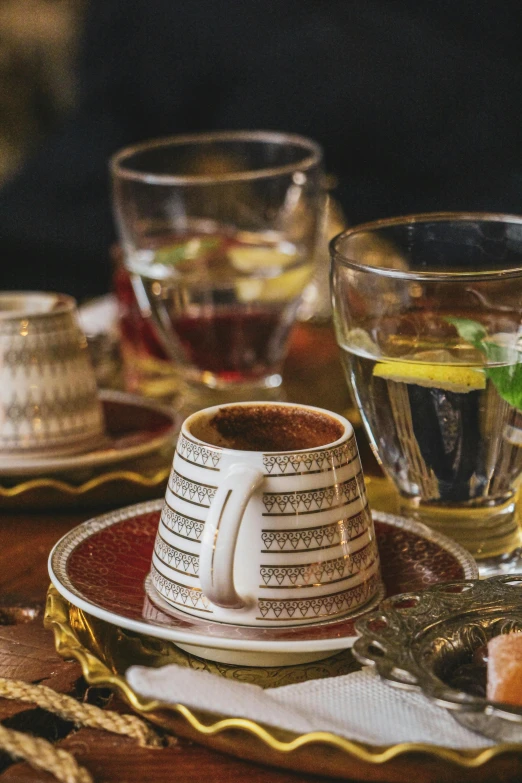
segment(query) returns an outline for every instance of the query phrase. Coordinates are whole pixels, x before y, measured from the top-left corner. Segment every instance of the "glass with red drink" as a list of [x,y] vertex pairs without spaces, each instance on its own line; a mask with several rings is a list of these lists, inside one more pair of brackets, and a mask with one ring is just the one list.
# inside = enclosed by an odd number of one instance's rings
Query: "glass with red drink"
[[265,132],[224,132],[153,141],[122,150],[112,161],[115,212],[125,264],[143,315],[152,324],[163,348],[185,386],[207,403],[209,391],[223,392],[223,398],[256,398],[264,391],[278,389],[291,330],[303,292],[313,275],[316,247],[319,238],[323,197],[321,150],[316,143],[298,136]]

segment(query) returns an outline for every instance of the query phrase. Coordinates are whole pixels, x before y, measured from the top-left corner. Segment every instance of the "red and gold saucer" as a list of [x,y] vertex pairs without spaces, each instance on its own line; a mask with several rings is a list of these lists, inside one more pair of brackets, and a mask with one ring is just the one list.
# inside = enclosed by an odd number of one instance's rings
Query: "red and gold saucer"
[[[184,650],[200,657],[225,663],[258,666],[276,666],[319,660],[352,646],[355,637],[354,622],[362,614],[372,609],[382,596],[356,613],[337,620],[320,622],[306,626],[271,628],[236,626],[198,619],[168,606],[147,581],[155,537],[163,501],[157,500],[111,512],[83,523],[64,536],[52,550],[49,560],[49,571],[52,582],[61,595],[73,605],[99,619],[124,629],[173,642]],[[438,582],[477,578],[476,563],[468,552],[448,538],[414,521],[379,512],[373,512],[384,586],[387,595],[420,590]]]

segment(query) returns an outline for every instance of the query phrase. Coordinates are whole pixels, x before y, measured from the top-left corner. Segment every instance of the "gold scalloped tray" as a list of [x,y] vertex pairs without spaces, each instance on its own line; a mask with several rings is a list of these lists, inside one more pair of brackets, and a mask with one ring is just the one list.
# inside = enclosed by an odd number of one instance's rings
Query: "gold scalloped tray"
[[[170,732],[233,755],[260,763],[339,778],[393,782],[415,776],[423,780],[443,780],[447,783],[485,782],[498,779],[515,781],[522,779],[522,744],[501,744],[478,751],[465,751],[421,744],[405,743],[384,747],[372,746],[352,741],[328,732],[316,732],[299,735],[240,718],[228,718],[207,712],[192,710],[183,705],[166,704],[142,697],[131,689],[122,675],[131,661],[157,666],[172,660],[196,668],[208,668],[209,663],[168,647],[168,643],[129,633],[94,618],[69,604],[54,588],[50,586],[44,620],[46,627],[53,630],[57,651],[63,656],[78,659],[88,684],[114,689],[136,711]],[[357,667],[348,651],[316,664],[281,668],[275,671],[236,668],[212,663],[215,673],[267,686],[281,685],[302,680],[344,673]]]
[[51,477],[32,478],[10,486],[0,486],[0,509],[35,510],[72,508],[80,506],[84,508],[109,508],[161,497],[165,489],[170,471],[170,459],[160,460],[156,459],[155,464],[147,465],[142,462],[138,465],[93,476],[81,483],[74,484],[64,479]]

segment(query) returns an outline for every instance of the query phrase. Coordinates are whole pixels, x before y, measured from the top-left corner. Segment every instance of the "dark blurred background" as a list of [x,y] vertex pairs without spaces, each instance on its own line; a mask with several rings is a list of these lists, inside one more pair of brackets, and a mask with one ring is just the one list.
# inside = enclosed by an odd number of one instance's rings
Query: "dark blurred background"
[[134,141],[178,132],[234,128],[259,128],[299,132],[316,138],[325,148],[327,169],[339,181],[336,193],[349,223],[417,211],[462,209],[522,212],[522,48],[522,2],[481,0],[263,0],[1,0],[0,15],[0,288],[60,289],[83,299],[107,291],[111,282],[110,246],[114,241],[106,161],[117,148]]

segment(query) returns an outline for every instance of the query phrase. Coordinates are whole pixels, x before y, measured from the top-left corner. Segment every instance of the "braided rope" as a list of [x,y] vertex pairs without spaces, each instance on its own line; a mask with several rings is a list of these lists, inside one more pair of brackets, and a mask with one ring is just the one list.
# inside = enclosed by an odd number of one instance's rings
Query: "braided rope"
[[0,696],[34,704],[76,724],[133,737],[140,746],[162,746],[162,741],[155,731],[137,716],[117,713],[113,711],[103,710],[93,705],[78,702],[73,698],[64,694],[60,694],[48,687],[0,677]]
[[94,783],[89,771],[79,765],[73,755],[64,750],[56,748],[45,740],[6,728],[0,724],[0,749],[7,752],[14,760],[26,760],[33,768],[40,769],[50,772],[62,783]]

